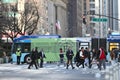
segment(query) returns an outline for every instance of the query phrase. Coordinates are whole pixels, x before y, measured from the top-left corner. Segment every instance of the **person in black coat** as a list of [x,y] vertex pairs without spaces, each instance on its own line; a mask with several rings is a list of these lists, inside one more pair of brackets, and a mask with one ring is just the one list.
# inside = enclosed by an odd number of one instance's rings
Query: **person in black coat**
[[43,49],[42,48],[40,52],[39,52],[40,64],[40,68],[44,67],[43,66],[44,58],[46,58],[45,54],[44,53]]
[[31,52],[31,56],[30,54],[31,59],[31,63],[29,64],[28,69],[30,69],[30,67],[34,64],[37,70],[38,68],[36,62],[37,58],[37,55],[35,49],[33,48]]
[[80,60],[80,53],[81,49],[79,49],[76,54],[75,58],[76,66],[80,66],[79,65],[81,61]]
[[75,67],[73,67],[72,59],[74,55],[73,50],[72,52],[71,48],[68,48],[67,52],[66,53],[67,61],[67,65],[66,69],[68,69],[69,65],[70,64],[73,70]]
[[38,67],[39,65],[38,59],[39,59],[38,47],[35,47],[35,52],[37,57],[36,58],[36,63]]

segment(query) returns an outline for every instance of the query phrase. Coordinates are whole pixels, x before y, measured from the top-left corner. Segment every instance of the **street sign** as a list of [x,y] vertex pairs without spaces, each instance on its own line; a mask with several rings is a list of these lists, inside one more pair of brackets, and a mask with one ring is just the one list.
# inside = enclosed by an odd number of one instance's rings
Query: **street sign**
[[92,18],[92,21],[99,22],[107,22],[107,18]]

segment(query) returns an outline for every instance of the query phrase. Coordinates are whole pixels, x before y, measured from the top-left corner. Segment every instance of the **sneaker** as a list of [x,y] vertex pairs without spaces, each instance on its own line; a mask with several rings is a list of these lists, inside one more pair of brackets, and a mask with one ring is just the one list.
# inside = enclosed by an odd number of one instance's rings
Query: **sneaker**
[[72,67],[73,70],[75,67]]
[[30,69],[30,67],[27,68]]
[[84,65],[87,66],[87,64]]

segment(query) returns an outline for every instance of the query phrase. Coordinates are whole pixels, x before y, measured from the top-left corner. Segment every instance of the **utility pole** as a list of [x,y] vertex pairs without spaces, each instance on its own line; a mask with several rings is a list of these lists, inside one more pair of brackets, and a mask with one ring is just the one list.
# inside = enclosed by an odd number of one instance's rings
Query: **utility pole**
[[[101,30],[100,21],[99,22],[99,26],[98,37],[99,35],[98,40],[98,50],[100,46],[100,41],[101,33],[100,35]],[[99,1],[99,14],[100,14],[100,0]],[[99,19],[100,19],[100,15],[99,15]]]

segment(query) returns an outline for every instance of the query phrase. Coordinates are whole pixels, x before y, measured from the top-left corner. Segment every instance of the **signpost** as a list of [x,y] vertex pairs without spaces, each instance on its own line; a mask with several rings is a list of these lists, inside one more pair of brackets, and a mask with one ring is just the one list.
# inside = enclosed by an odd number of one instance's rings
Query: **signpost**
[[92,21],[99,22],[107,22],[107,18],[92,18]]

